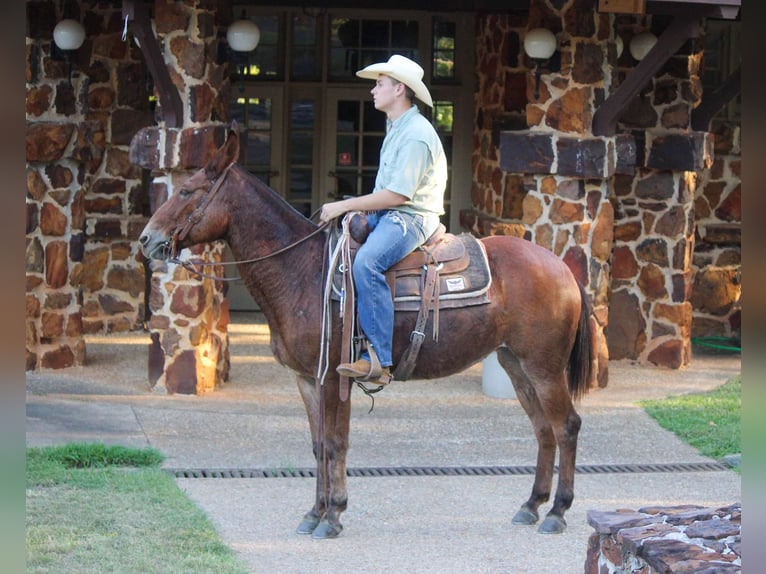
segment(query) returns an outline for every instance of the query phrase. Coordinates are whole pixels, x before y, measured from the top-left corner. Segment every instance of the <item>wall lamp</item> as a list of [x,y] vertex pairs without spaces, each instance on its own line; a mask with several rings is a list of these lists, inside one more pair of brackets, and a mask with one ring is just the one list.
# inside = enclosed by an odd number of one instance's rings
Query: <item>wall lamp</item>
[[[53,31],[53,38],[55,47],[59,50],[65,61],[67,66],[67,80],[69,85],[71,85],[71,79],[72,57],[75,51],[81,47],[85,38],[85,30],[81,23],[73,19],[62,19],[55,27]],[[55,59],[59,59],[58,54],[51,54]]]
[[547,62],[551,71],[556,71],[552,68],[560,68],[560,63],[550,61],[556,51],[557,43],[556,37],[551,31],[544,28],[535,28],[528,31],[524,38],[524,49],[526,53],[535,63],[535,82],[534,97],[536,101],[539,97],[539,89],[542,67]]
[[644,58],[657,42],[658,39],[652,32],[646,31],[635,35],[630,41],[629,48],[631,54],[635,60],[640,61]]
[[236,71],[235,76],[240,78],[240,92],[244,92],[244,76],[248,75],[249,61],[249,53],[253,51],[258,45],[260,38],[260,31],[257,25],[243,15],[241,19],[236,21],[228,28],[226,36],[229,49],[229,56],[233,63]]

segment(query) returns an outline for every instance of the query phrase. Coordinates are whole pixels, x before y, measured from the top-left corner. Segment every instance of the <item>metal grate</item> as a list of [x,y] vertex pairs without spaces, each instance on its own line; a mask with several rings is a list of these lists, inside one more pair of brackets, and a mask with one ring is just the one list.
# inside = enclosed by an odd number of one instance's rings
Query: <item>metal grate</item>
[[[479,466],[457,467],[385,467],[351,468],[347,469],[347,477],[397,477],[420,476],[486,476],[535,475],[535,466]],[[611,464],[599,465],[578,465],[575,470],[579,474],[663,473],[722,471],[730,469],[726,465],[715,462],[698,462],[692,463]],[[316,469],[294,469],[286,468],[264,469],[177,469],[169,468],[164,470],[178,478],[316,478]]]

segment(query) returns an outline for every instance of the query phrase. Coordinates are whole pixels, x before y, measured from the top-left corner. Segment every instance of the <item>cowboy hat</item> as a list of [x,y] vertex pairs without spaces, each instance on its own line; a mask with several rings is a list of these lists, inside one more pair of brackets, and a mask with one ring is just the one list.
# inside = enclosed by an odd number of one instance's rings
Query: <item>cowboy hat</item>
[[417,98],[422,101],[430,107],[434,107],[430,93],[422,80],[424,72],[421,66],[415,62],[401,55],[396,54],[391,56],[387,62],[372,64],[356,72],[357,77],[376,80],[380,74],[384,74],[393,78],[398,81],[403,83],[413,90]]

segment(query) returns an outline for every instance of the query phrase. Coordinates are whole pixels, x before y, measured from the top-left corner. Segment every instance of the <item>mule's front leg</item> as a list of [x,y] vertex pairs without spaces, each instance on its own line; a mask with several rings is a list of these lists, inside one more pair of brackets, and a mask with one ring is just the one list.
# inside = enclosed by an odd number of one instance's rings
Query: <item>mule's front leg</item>
[[315,456],[317,463],[316,498],[314,506],[304,517],[296,532],[302,534],[311,534],[313,538],[323,539],[338,537],[343,528],[339,518],[347,505],[346,468],[350,415],[350,401],[339,401],[338,380],[328,376],[323,387],[309,380],[299,379],[299,385],[309,419]]

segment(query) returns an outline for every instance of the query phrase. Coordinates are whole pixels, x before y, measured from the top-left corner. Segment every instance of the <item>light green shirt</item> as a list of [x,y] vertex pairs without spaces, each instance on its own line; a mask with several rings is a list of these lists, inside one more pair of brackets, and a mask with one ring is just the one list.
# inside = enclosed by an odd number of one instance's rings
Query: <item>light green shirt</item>
[[447,179],[447,159],[437,132],[428,120],[420,114],[417,106],[413,105],[410,109],[394,121],[387,121],[387,131],[380,151],[380,164],[373,192],[385,189],[398,193],[408,198],[406,203],[396,209],[417,214],[431,214],[442,215],[444,211],[444,195]]

